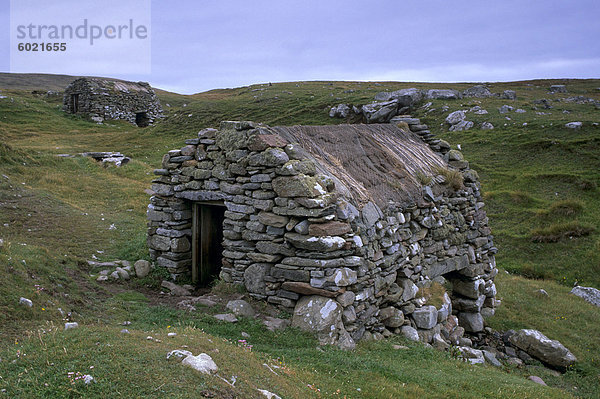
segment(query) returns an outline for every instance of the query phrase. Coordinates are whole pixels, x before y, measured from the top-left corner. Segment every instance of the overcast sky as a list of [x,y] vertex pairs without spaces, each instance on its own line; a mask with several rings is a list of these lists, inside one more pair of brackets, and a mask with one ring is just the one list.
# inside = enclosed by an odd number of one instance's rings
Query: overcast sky
[[[464,81],[501,81],[540,78],[600,78],[600,0],[500,0],[492,1],[430,0],[315,1],[249,0],[240,1],[144,0],[151,3],[151,73],[135,72],[125,65],[112,63],[86,65],[86,56],[71,64],[70,74],[90,74],[148,81],[154,86],[182,93],[194,93],[215,88],[234,87],[264,82],[307,80],[377,80],[449,82]],[[0,26],[7,27],[0,38],[0,70],[9,72],[10,0],[0,0]],[[31,19],[43,19],[48,13],[48,3],[69,9],[87,1],[48,0],[26,0],[40,3],[31,7]],[[28,66],[38,72],[57,72],[51,64],[30,62]],[[90,4],[101,4],[106,9],[103,1],[94,1]]]

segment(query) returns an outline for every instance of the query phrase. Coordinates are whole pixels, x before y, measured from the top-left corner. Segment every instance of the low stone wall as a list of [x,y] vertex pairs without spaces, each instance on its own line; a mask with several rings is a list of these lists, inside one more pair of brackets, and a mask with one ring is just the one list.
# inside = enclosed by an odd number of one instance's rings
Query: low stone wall
[[248,122],[222,122],[220,130],[204,129],[183,147],[165,155],[152,187],[155,193],[148,208],[148,244],[152,258],[175,277],[189,273],[191,264],[192,204],[196,201],[221,201],[225,207],[222,279],[245,286],[251,296],[295,312],[294,325],[315,331],[322,343],[336,343],[344,347],[352,347],[354,342],[364,338],[378,338],[400,333],[436,345],[458,344],[465,330],[476,333],[484,329],[483,316],[493,315],[496,302],[494,248],[476,173],[469,169],[461,154],[434,136],[415,117],[395,121],[406,123],[465,180],[456,190],[446,185],[442,175],[431,176],[432,183],[423,187],[423,200],[409,205],[390,202],[383,210],[372,201],[362,206],[336,192],[332,179],[316,173],[314,160],[299,155],[294,146],[265,127]]

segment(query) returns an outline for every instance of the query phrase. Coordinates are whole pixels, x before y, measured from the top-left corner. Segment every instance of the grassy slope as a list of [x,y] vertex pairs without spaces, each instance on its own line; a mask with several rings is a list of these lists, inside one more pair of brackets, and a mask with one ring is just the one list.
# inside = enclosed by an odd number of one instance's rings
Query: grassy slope
[[[99,396],[115,389],[124,394],[158,396],[168,393],[186,397],[200,389],[217,390],[224,398],[228,394],[255,395],[254,386],[272,390],[287,397],[320,396],[305,385],[320,387],[322,397],[336,396],[336,390],[349,397],[399,397],[468,395],[494,397],[567,397],[567,393],[535,386],[521,377],[536,372],[553,385],[592,398],[600,387],[596,326],[600,324],[599,312],[579,299],[568,296],[568,285],[501,275],[497,281],[504,304],[491,325],[498,328],[534,327],[565,343],[582,361],[563,377],[554,377],[538,369],[497,371],[486,367],[471,367],[417,346],[405,351],[390,350],[391,343],[363,344],[351,355],[332,350],[316,351],[312,340],[291,330],[276,340],[252,322],[223,326],[201,317],[148,306],[141,297],[121,298],[90,282],[81,261],[93,255],[134,260],[144,256],[144,215],[151,170],[158,165],[165,149],[176,148],[203,126],[216,126],[222,119],[249,119],[275,124],[339,122],[327,117],[327,107],[340,102],[365,103],[381,90],[417,86],[412,84],[333,82],[297,82],[209,92],[191,96],[160,93],[169,117],[155,128],[141,129],[115,122],[99,126],[61,113],[59,101],[15,91],[7,92],[15,101],[0,100],[0,175],[0,204],[0,236],[11,243],[0,251],[3,279],[0,291],[2,359],[18,359],[16,363],[0,362],[0,385],[10,387],[14,396],[78,395]],[[593,150],[599,132],[589,126],[576,133],[557,127],[547,128],[548,121],[536,122],[528,100],[542,96],[543,90],[523,83],[494,85],[494,91],[515,87],[519,95],[518,105],[529,113],[510,115],[516,125],[488,132],[442,133],[452,144],[461,143],[465,154],[481,174],[492,226],[497,237],[500,265],[536,277],[571,280],[577,278],[597,287],[598,231],[586,237],[546,244],[531,243],[531,229],[569,219],[563,216],[544,213],[557,198],[578,201],[584,206],[575,215],[576,223],[598,225],[596,190],[598,159]],[[216,378],[199,378],[161,360],[169,349],[218,336],[236,341],[241,331],[250,332],[255,352],[244,353],[244,361],[258,370],[265,356],[285,358],[288,369],[285,379],[258,372],[247,375],[247,367],[236,360],[239,356],[237,345],[223,343],[215,360],[224,367],[224,375],[235,374],[244,376],[234,389]],[[115,149],[135,158],[126,168],[104,168],[83,158],[57,158],[54,154]],[[87,326],[80,331],[63,333],[46,326],[46,335],[34,333],[47,322],[59,323],[58,307],[78,312],[78,320]],[[84,370],[94,364],[99,383],[83,392],[81,386],[70,386],[66,372]],[[570,120],[593,121],[597,111],[574,104],[570,116],[554,110],[548,118],[561,125]],[[143,339],[147,334],[165,337],[168,325],[177,326],[180,336],[170,345],[165,338],[158,346]],[[135,320],[131,335],[123,339],[115,325],[125,319]],[[504,117],[494,114],[494,108],[507,101],[484,100],[495,126]],[[14,306],[20,295],[32,298],[37,305],[30,310]],[[438,126],[447,113],[433,112],[424,117],[431,126]],[[115,347],[107,353],[95,352],[88,338]],[[600,85],[597,81],[576,81],[573,86],[582,92]],[[550,303],[530,294],[538,286],[551,293]],[[450,110],[476,104],[449,102]],[[215,346],[198,344],[193,351],[212,350]],[[574,166],[572,156],[586,160]],[[581,181],[593,187],[580,190]],[[135,377],[141,380],[135,385],[128,384]],[[94,362],[85,361],[94,352]],[[531,129],[520,127],[525,120]],[[22,341],[26,330],[31,337]],[[58,367],[46,367],[52,361]],[[208,338],[198,328],[210,333]]]

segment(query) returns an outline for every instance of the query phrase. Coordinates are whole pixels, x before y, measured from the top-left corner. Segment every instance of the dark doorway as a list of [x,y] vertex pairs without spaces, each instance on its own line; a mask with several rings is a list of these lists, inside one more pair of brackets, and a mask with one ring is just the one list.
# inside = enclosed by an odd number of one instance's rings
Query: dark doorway
[[148,126],[150,121],[148,117],[146,112],[137,112],[136,115],[136,125],[139,127],[146,127]]
[[71,113],[77,113],[79,109],[79,94],[71,94]]
[[193,207],[193,220],[192,275],[192,279],[195,284],[205,286],[217,279],[222,266],[223,238],[223,226],[225,207],[220,204],[210,204],[196,203]]

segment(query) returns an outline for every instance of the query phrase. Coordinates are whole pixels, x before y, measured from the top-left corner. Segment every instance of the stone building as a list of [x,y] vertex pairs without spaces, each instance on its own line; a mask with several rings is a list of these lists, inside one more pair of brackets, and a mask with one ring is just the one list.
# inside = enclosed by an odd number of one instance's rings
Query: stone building
[[195,282],[203,284],[219,276],[225,281],[243,285],[251,296],[294,312],[293,325],[314,331],[322,343],[334,343],[349,349],[360,339],[401,334],[439,346],[459,343],[465,330],[474,334],[484,329],[484,317],[493,315],[496,306],[494,278],[497,273],[492,239],[476,173],[449,144],[434,137],[416,118],[396,117],[391,124],[271,127],[250,122],[222,122],[219,130],[203,129],[182,148],[167,152],[151,188],[154,192],[148,207],[148,245],[155,264],[167,268],[174,278],[190,274]]
[[89,78],[85,77],[74,80],[66,89],[63,100],[63,110],[68,113],[88,115],[94,121],[101,122],[107,119],[117,119],[124,120],[142,127],[150,125],[158,118],[162,117],[162,107],[152,87],[146,82],[134,82],[97,78]]

